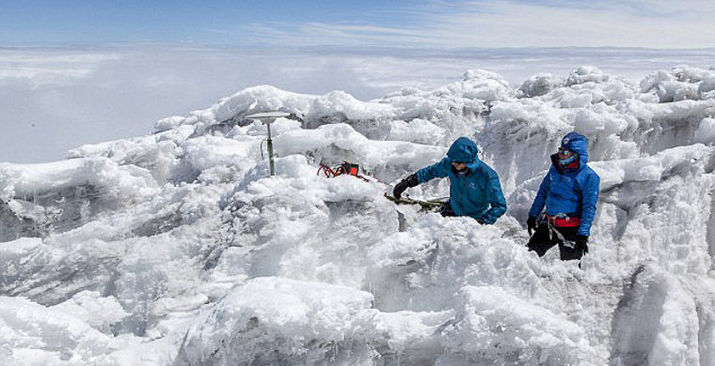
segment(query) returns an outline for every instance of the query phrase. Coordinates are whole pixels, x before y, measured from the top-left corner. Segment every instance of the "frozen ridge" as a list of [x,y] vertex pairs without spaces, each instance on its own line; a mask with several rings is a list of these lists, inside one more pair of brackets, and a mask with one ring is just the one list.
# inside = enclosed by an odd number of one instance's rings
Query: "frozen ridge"
[[[79,147],[69,152],[68,160],[34,165],[0,163],[0,363],[4,365],[469,365],[715,365],[715,200],[715,71],[681,66],[649,75],[638,86],[589,66],[565,75],[538,74],[514,89],[500,75],[476,69],[466,72],[463,79],[434,90],[406,88],[377,100],[362,102],[339,90],[325,95],[302,95],[264,86],[245,89],[207,109],[158,121],[153,135]],[[573,129],[589,136],[592,166],[602,178],[600,201],[583,270],[558,260],[554,250],[541,259],[526,250],[525,216],[560,138]],[[482,158],[499,172],[510,210],[494,226],[480,226],[470,218],[446,218],[409,207],[397,208],[382,197],[398,179],[442,157],[454,138],[471,135],[482,146]],[[278,119],[273,126],[277,176],[270,178],[261,150],[267,129],[244,116],[273,109],[290,113],[302,120]],[[329,179],[315,175],[319,162],[333,165],[346,160],[359,163],[373,179],[369,182],[345,176]],[[449,193],[446,180],[410,189],[413,197],[444,197]]]

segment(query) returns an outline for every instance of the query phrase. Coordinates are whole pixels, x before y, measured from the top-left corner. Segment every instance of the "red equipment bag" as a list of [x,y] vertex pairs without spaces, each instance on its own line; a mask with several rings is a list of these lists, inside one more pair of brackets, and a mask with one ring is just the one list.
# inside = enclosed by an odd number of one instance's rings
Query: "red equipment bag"
[[353,164],[348,162],[344,162],[341,166],[344,174],[350,174],[348,175],[358,176],[359,174],[359,165],[357,164]]

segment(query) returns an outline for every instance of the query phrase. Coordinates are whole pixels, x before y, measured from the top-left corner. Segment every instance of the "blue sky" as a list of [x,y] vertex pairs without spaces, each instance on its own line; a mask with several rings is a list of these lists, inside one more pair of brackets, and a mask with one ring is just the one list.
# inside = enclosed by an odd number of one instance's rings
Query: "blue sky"
[[376,24],[404,25],[408,21],[403,10],[416,6],[421,2],[407,1],[328,1],[324,0],[302,1],[199,1],[195,0],[183,1],[85,1],[45,1],[1,0],[0,5],[0,43],[53,43],[57,42],[84,43],[129,42],[191,42],[217,44],[228,44],[235,43],[250,44],[255,41],[246,31],[260,26],[308,24],[313,23],[327,24],[331,23],[371,25]]
[[507,0],[433,1],[328,1],[324,0],[262,1],[138,1],[134,0],[118,1],[40,1],[0,0],[0,45],[45,44],[92,44],[154,42],[163,43],[189,43],[271,47],[276,46],[317,46],[441,48],[588,46],[646,47],[651,48],[715,48],[715,2],[708,0],[656,0],[594,1],[588,2],[567,0],[517,1]]

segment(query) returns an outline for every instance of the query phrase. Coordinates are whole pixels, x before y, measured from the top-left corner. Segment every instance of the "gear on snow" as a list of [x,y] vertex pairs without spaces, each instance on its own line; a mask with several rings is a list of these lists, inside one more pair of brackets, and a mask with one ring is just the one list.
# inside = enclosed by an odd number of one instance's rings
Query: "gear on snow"
[[349,175],[354,176],[368,182],[370,181],[367,178],[359,174],[359,164],[349,163],[351,162],[344,161],[342,164],[332,169],[328,166],[321,163],[316,174],[320,175],[321,171],[327,178],[333,178],[342,175]]

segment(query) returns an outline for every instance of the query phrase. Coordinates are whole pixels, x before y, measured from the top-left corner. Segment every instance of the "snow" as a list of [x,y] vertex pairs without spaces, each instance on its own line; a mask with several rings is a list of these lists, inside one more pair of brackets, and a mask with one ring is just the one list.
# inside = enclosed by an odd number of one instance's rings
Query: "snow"
[[[42,164],[34,164],[26,165],[3,163],[0,167],[0,179],[2,179],[1,196],[4,201],[15,197],[27,197],[36,192],[61,190],[65,188],[85,184],[105,188],[109,196],[116,198],[124,198],[137,194],[142,195],[151,193],[151,189],[156,185],[147,170],[132,166],[121,166],[105,158],[85,158]],[[137,187],[144,188],[136,193]]]
[[697,129],[694,133],[694,141],[708,145],[713,145],[715,142],[715,119],[711,118],[705,118],[700,121]]
[[[0,163],[0,360],[4,364],[192,365],[197,364],[430,364],[445,365],[498,364],[597,365],[668,364],[709,365],[715,360],[715,214],[715,146],[715,99],[712,94],[715,71],[684,66],[652,73],[637,84],[587,65],[564,75],[540,73],[513,87],[498,73],[468,69],[460,79],[429,91],[408,86],[377,100],[361,101],[340,90],[321,95],[297,94],[266,85],[245,89],[208,108],[158,121],[153,135],[77,147],[67,160],[38,165]],[[526,213],[563,134],[575,130],[588,135],[590,165],[601,176],[600,199],[587,254],[581,265],[560,261],[554,249],[541,258],[524,249]],[[480,157],[498,172],[510,209],[495,225],[483,226],[466,217],[447,218],[409,206],[397,206],[382,197],[399,179],[442,158],[456,136],[471,136],[480,146]],[[276,175],[270,178],[266,147],[267,127],[245,116],[275,110],[292,114],[271,124]],[[328,178],[318,174],[319,163],[335,166],[345,161],[358,163],[367,180],[347,176]],[[413,198],[447,197],[446,179],[408,189]]]
[[575,323],[563,319],[544,308],[525,302],[519,297],[509,294],[499,287],[487,286],[465,286],[460,291],[460,301],[455,323],[448,326],[444,332],[446,347],[453,354],[459,356],[450,356],[445,364],[456,364],[460,357],[464,358],[463,364],[483,363],[498,359],[505,363],[526,364],[573,364],[586,361],[595,355],[589,353],[583,330]]
[[542,73],[533,76],[527,80],[523,82],[518,91],[525,97],[536,97],[544,95],[556,88],[563,86],[566,82],[561,78],[548,73]]
[[179,363],[190,364],[202,363],[235,364],[244,364],[252,362],[279,363],[301,358],[310,359],[323,359],[336,352],[339,343],[349,338],[345,333],[350,330],[350,323],[362,311],[368,311],[372,298],[371,294],[344,287],[272,277],[262,277],[251,280],[243,286],[232,290],[209,311],[202,313],[188,330],[178,357]]
[[2,329],[2,344],[11,348],[10,354],[5,363],[30,364],[73,364],[90,361],[96,362],[106,358],[101,357],[111,353],[111,337],[103,334],[75,316],[50,308],[46,308],[21,297],[0,297],[0,329]]

